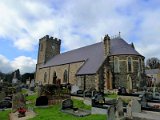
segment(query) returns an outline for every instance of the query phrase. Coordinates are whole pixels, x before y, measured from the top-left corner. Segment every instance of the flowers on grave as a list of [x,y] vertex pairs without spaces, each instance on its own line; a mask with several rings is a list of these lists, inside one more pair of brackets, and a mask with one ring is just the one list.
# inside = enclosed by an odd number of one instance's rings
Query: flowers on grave
[[21,106],[18,110],[19,113],[21,114],[25,114],[26,110],[25,108],[21,108]]

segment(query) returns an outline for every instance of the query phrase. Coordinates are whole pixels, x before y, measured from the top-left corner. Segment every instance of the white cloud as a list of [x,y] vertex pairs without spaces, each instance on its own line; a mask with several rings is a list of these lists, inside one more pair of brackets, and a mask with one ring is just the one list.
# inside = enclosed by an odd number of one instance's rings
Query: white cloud
[[6,56],[0,55],[0,71],[3,72],[11,72],[13,69],[10,64],[10,61],[5,57]]
[[[125,0],[117,1],[119,0],[101,0],[97,1],[89,0],[72,0],[68,1],[54,0],[55,1],[35,0],[36,1],[28,0],[24,1],[20,0],[1,0],[0,5],[0,13],[1,11],[0,20],[0,37],[4,37],[9,38],[13,41],[15,47],[21,50],[26,50],[31,51],[35,48],[33,47],[38,44],[38,40],[46,34],[53,35],[62,39],[62,45],[65,50],[68,50],[101,41],[101,39],[105,34],[114,35],[121,31],[123,38],[130,42],[135,42],[136,46],[144,56],[148,57],[155,56],[160,57],[158,52],[160,45],[160,34],[158,33],[160,30],[160,22],[158,21],[160,18],[160,9],[158,6],[159,0],[151,1]],[[150,48],[154,45],[154,49]]]
[[1,55],[0,56],[0,71],[7,73],[8,72],[12,72],[17,69],[20,69],[21,74],[28,72],[30,73],[35,71],[36,61],[36,60],[29,57],[24,56],[20,56],[16,58],[12,61],[8,60],[5,56]]

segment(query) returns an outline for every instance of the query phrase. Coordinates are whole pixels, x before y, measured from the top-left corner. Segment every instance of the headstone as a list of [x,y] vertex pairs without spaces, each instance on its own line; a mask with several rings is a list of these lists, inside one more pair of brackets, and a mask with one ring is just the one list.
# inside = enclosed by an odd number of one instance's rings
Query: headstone
[[77,94],[83,94],[84,91],[83,90],[79,90],[78,89]]
[[94,90],[92,92],[92,97],[96,95],[94,94],[97,94],[97,92],[98,91]]
[[79,86],[75,85],[74,84],[71,88],[71,93],[75,93],[79,90]]
[[131,106],[132,106],[131,103],[132,105],[131,101],[130,101],[127,106],[127,118],[132,119],[133,119],[132,113],[132,109]]
[[6,95],[5,92],[1,91],[3,92],[0,92],[0,101],[3,100]]
[[73,107],[73,101],[71,99],[67,99],[63,101],[62,104],[62,110],[67,109],[72,109]]
[[84,97],[91,97],[92,96],[92,92],[90,91],[85,91],[84,93]]
[[12,102],[7,100],[4,100],[0,101],[0,109],[7,108],[11,108],[12,106]]
[[97,107],[103,105],[105,102],[105,98],[101,95],[103,94],[96,94],[92,99],[92,105],[93,107]]
[[137,101],[139,100],[133,99],[132,98],[131,105],[131,111],[134,112],[138,113],[141,112],[141,104]]
[[124,94],[128,93],[127,92],[125,87],[122,87],[121,89],[121,93]]
[[147,107],[147,101],[145,96],[142,96],[141,101],[141,106],[143,107]]
[[123,103],[121,99],[122,98],[118,98],[116,106],[116,116],[117,118],[121,118],[124,117],[123,107]]
[[39,98],[42,94],[42,85],[39,85],[37,91],[38,96]]
[[114,106],[110,106],[108,110],[108,114],[107,112],[108,116],[108,119],[106,120],[115,120],[116,119],[115,114],[115,107]]
[[14,75],[12,80],[12,84],[16,84],[18,81],[17,77],[16,76],[16,72],[14,72]]
[[13,95],[12,102],[12,112],[16,112],[17,110],[17,109],[21,108],[25,108],[26,106],[26,101],[24,95],[21,93],[17,93]]
[[33,91],[34,91],[35,86],[35,82],[34,79],[32,79],[30,85],[30,90]]
[[37,98],[36,101],[36,106],[47,106],[48,104],[48,100],[47,96],[41,96]]

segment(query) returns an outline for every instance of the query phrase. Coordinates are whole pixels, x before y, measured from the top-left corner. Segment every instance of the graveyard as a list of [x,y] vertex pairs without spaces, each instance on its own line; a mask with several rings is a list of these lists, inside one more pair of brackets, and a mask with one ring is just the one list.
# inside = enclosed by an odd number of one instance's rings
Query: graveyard
[[158,89],[153,88],[153,92],[145,90],[140,92],[135,93],[127,93],[123,88],[116,93],[114,92],[102,93],[94,90],[82,92],[77,90],[77,93],[72,96],[71,92],[71,88],[67,85],[47,85],[43,86],[37,86],[33,88],[21,88],[17,86],[12,86],[13,88],[8,90],[6,89],[1,90],[0,98],[10,102],[12,98],[11,106],[8,106],[9,103],[5,103],[7,104],[5,107],[1,105],[0,116],[0,120],[19,120],[23,119],[28,120],[50,120],[54,119],[59,120],[63,120],[65,117],[65,120],[105,120],[126,120],[130,119],[135,120],[141,120],[142,118],[146,120],[158,120],[160,116],[158,114],[160,111],[160,100],[158,96]]
[[[78,86],[73,85],[73,87],[70,83],[64,84],[60,83],[59,79],[57,79],[55,84],[46,84],[44,85],[40,84],[36,84],[34,80],[30,82],[29,86],[23,85],[19,82],[9,83],[5,82],[0,84],[0,120],[52,120],[54,119],[59,120],[63,120],[65,117],[65,120],[108,120],[142,120],[140,119],[147,120],[159,120],[160,116],[159,114],[160,110],[160,89],[155,85],[151,87],[143,87],[142,89],[134,91],[129,91],[124,87],[119,87],[118,89],[110,90],[106,92],[97,90],[93,88],[85,90],[78,89]],[[14,80],[16,79],[16,75],[13,76]]]

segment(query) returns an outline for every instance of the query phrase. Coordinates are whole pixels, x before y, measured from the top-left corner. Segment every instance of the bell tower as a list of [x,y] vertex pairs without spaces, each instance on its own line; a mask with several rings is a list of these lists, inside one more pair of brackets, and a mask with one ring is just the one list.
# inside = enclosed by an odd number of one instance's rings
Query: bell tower
[[44,36],[43,38],[39,39],[39,43],[38,56],[37,64],[44,64],[46,62],[51,58],[56,55],[60,54],[60,50],[61,40],[57,38],[49,37],[49,35]]

